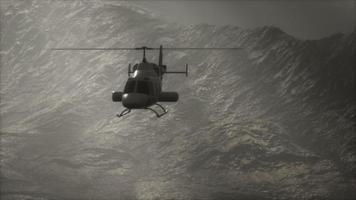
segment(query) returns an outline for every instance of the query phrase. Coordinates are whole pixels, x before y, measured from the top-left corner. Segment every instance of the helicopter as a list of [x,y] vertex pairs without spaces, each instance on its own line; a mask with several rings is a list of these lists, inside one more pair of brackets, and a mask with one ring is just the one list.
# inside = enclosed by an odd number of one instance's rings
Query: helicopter
[[[119,92],[115,91],[112,92],[112,102],[122,102],[122,105],[126,108],[116,117],[121,117],[131,112],[132,109],[146,109],[150,110],[155,113],[158,118],[166,114],[168,111],[160,104],[157,102],[177,102],[179,98],[178,92],[170,92],[162,91],[162,83],[163,75],[170,73],[180,74],[184,74],[188,77],[188,66],[186,63],[186,70],[182,72],[178,71],[167,71],[167,66],[163,64],[163,49],[162,44],[159,49],[159,60],[158,64],[147,62],[146,55],[146,50],[157,50],[157,48],[150,48],[145,46],[134,49],[137,50],[143,50],[143,58],[141,63],[137,63],[131,69],[131,64],[129,64],[128,69],[128,79],[125,85],[123,92]],[[163,111],[160,113],[151,107],[155,105]]]
[[[131,66],[131,64],[128,65],[128,77],[123,91],[112,91],[112,102],[121,102],[125,108],[121,113],[116,115],[116,116],[120,118],[128,114],[135,109],[146,109],[152,111],[158,119],[169,112],[159,102],[177,102],[179,98],[179,94],[175,92],[162,91],[162,82],[164,74],[184,74],[188,77],[188,63],[185,67],[185,71],[167,71],[167,66],[163,64],[163,49],[172,50],[235,50],[239,50],[242,48],[168,48],[163,48],[161,44],[159,48],[153,48],[145,46],[134,48],[52,48],[52,50],[142,50],[143,54],[143,57],[141,62]],[[159,50],[158,64],[154,63],[148,62],[146,56],[146,50]],[[160,112],[152,107],[156,106],[161,110]]]

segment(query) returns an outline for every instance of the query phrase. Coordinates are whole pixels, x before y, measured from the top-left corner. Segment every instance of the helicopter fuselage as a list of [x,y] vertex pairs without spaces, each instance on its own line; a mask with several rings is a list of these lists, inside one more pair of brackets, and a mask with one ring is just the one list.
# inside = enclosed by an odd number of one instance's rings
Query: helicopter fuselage
[[162,92],[162,82],[163,74],[166,73],[166,68],[164,65],[160,66],[154,63],[142,62],[133,66],[133,71],[132,73],[129,66],[129,74],[134,74],[129,77],[127,81],[123,92],[113,92],[113,101],[117,102],[121,101],[123,106],[129,109],[142,109],[147,108],[159,102],[174,102],[178,101],[178,93],[174,92]]
[[123,106],[129,109],[139,109],[149,107],[158,102],[158,98],[161,92],[162,88],[162,76],[163,68],[153,63],[143,62],[133,66],[133,74],[127,81],[123,93],[122,98],[122,102]]

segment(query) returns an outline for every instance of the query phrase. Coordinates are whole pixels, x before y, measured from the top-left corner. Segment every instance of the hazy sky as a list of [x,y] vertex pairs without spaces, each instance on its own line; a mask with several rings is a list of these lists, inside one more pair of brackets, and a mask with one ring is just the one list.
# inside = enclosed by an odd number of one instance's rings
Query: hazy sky
[[324,37],[337,32],[351,32],[356,25],[355,20],[356,0],[292,0],[255,0],[249,1],[245,0],[215,1],[212,0],[208,1],[201,0],[189,2],[188,0],[180,1],[161,1],[149,0],[145,1],[139,1],[131,3],[151,11],[168,20],[184,24],[191,24],[204,23],[220,25],[230,24],[248,28],[267,25],[274,25],[279,27],[286,32],[299,38],[306,39],[312,39]]

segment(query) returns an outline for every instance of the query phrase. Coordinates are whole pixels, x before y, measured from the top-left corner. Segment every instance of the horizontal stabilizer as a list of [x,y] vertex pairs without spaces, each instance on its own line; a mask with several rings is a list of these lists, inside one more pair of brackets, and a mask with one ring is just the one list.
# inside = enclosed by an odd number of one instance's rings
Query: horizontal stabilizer
[[159,102],[177,102],[179,98],[179,96],[177,92],[161,92],[161,93],[158,99]]
[[186,70],[184,71],[169,71],[164,73],[171,73],[174,74],[172,73],[179,74],[186,74],[184,75],[188,76],[188,64],[186,64]]

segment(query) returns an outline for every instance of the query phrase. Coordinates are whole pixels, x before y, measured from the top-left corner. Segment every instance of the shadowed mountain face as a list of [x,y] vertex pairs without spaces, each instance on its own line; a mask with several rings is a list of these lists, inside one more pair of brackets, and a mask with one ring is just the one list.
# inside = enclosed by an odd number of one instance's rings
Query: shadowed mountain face
[[[1,1],[1,172],[1,199],[231,199],[355,199],[356,176],[355,95],[355,31],[349,35],[337,34],[318,41],[300,41],[274,27],[265,27],[248,30],[230,26],[219,27],[206,25],[184,26],[164,22],[144,11],[129,6],[77,1],[16,1]],[[69,51],[55,52],[48,50],[54,47],[133,47],[145,45],[157,47],[161,44],[171,47],[243,47],[244,51],[195,51],[165,52],[165,62],[171,70],[183,68],[186,62],[191,65],[189,77],[167,75],[164,81],[166,90],[180,92],[179,103],[165,105],[170,112],[158,120],[151,112],[138,110],[119,120],[114,115],[123,109],[121,105],[111,102],[111,90],[122,90],[127,76],[127,64],[140,61],[141,52],[88,51],[74,52]],[[148,54],[148,61],[157,61],[157,52]]]

